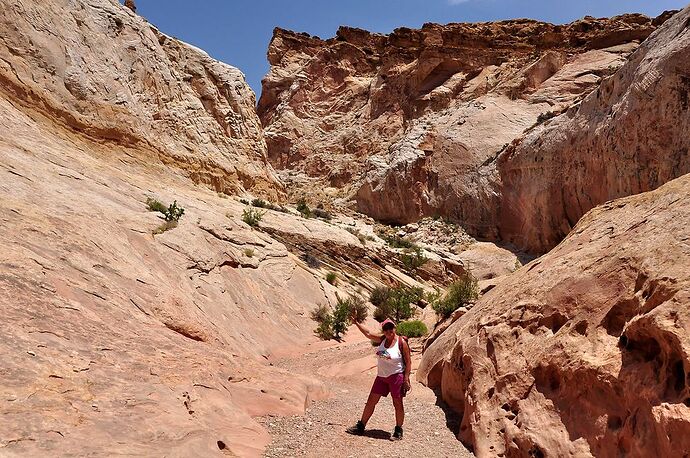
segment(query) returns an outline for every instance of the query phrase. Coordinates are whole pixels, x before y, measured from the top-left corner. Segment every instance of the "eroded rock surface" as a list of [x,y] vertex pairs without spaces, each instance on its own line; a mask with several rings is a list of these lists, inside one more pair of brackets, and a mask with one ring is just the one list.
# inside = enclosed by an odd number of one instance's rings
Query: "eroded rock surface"
[[407,223],[423,216],[446,215],[462,223],[469,220],[472,233],[497,237],[497,226],[483,226],[484,212],[494,211],[496,192],[488,178],[479,170],[482,164],[491,162],[506,146],[543,118],[567,109],[620,67],[631,52],[665,19],[654,20],[635,14],[606,19],[586,18],[563,27],[525,20],[475,24],[426,25],[420,30],[401,28],[388,36],[342,27],[333,39],[325,40],[276,28],[268,53],[272,72],[265,78],[258,110],[265,129],[271,163],[277,168],[299,170],[357,198],[357,209],[380,220]]
[[485,295],[471,310],[454,323],[427,348],[418,375],[425,384],[440,389],[444,400],[463,417],[458,437],[472,446],[478,456],[669,456],[686,456],[690,446],[690,178],[686,175],[665,185],[658,190],[618,200],[593,209],[581,219],[567,238],[549,253],[521,268]]
[[690,9],[687,8],[670,19],[632,54],[625,66],[608,78],[577,107],[529,133],[519,144],[511,146],[498,158],[497,167],[499,185],[495,188],[500,195],[500,234],[503,239],[535,252],[544,252],[556,245],[588,210],[609,200],[654,189],[666,182],[690,171],[690,139],[687,134],[690,126]]
[[283,191],[267,161],[262,129],[254,108],[256,98],[238,69],[212,59],[202,51],[163,34],[115,0],[90,0],[45,2],[30,0],[11,1],[2,0],[0,23],[0,85],[17,99],[41,111],[70,128],[98,139],[137,146],[148,161],[159,161],[185,171],[194,181],[208,185],[218,191],[237,192],[248,189],[274,197]]

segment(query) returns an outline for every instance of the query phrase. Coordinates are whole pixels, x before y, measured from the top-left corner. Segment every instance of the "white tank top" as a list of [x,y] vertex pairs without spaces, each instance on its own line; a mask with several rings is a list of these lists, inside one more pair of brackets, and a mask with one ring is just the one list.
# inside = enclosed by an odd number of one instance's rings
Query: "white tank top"
[[403,355],[401,354],[398,341],[399,337],[397,335],[395,340],[390,347],[386,347],[386,342],[384,338],[383,342],[378,346],[376,355],[378,359],[377,375],[381,377],[388,377],[395,374],[404,372],[404,362]]

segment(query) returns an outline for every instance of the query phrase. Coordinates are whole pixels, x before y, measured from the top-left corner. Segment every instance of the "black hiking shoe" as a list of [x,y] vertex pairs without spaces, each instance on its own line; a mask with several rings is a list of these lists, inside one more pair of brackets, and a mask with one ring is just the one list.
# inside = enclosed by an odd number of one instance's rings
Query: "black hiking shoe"
[[402,440],[403,438],[403,430],[401,426],[395,426],[394,432],[390,439],[390,440],[395,441]]
[[356,423],[356,425],[351,427],[346,430],[347,433],[354,435],[363,435],[365,430],[365,425],[361,420]]

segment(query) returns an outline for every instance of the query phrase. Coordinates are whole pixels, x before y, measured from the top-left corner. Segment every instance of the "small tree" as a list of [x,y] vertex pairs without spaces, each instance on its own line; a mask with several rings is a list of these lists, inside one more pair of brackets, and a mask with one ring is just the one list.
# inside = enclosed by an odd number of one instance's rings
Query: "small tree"
[[449,286],[444,296],[438,300],[432,303],[432,307],[438,315],[444,318],[448,317],[456,310],[462,306],[464,306],[477,299],[479,290],[478,285],[478,281],[468,272],[463,275]]
[[388,318],[397,322],[411,318],[415,312],[413,305],[420,301],[424,296],[424,292],[421,288],[413,287],[400,286],[395,288],[378,288],[373,291],[370,297],[371,301],[376,307],[373,317],[379,321],[382,321]]
[[311,314],[311,318],[320,324],[314,332],[325,341],[331,339],[340,340],[346,332],[348,327],[352,321],[361,322],[365,320],[367,315],[366,306],[363,299],[358,296],[351,296],[344,300],[337,295],[337,304],[332,311],[326,305],[319,305]]

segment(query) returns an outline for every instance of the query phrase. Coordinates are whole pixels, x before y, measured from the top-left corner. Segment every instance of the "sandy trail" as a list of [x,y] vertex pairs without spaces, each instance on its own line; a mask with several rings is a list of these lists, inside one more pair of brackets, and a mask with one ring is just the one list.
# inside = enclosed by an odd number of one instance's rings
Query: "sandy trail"
[[[317,457],[327,456],[331,458],[368,456],[377,457],[469,457],[473,456],[455,437],[451,429],[457,430],[458,421],[438,406],[435,393],[414,380],[414,369],[412,375],[413,387],[405,402],[404,440],[395,442],[388,440],[395,424],[393,407],[390,397],[381,399],[367,427],[367,435],[359,437],[347,434],[344,430],[359,419],[376,372],[373,348],[369,342],[361,339],[352,342],[352,334],[347,341],[337,345],[308,352],[298,357],[284,360],[276,365],[296,373],[316,377],[323,381],[331,392],[331,398],[311,402],[304,416],[280,417],[267,416],[259,419],[269,430],[273,440],[265,452],[265,457],[285,457],[294,456]],[[411,342],[413,362],[418,363],[421,356],[416,342]],[[356,329],[351,329],[349,334],[359,333]]]

